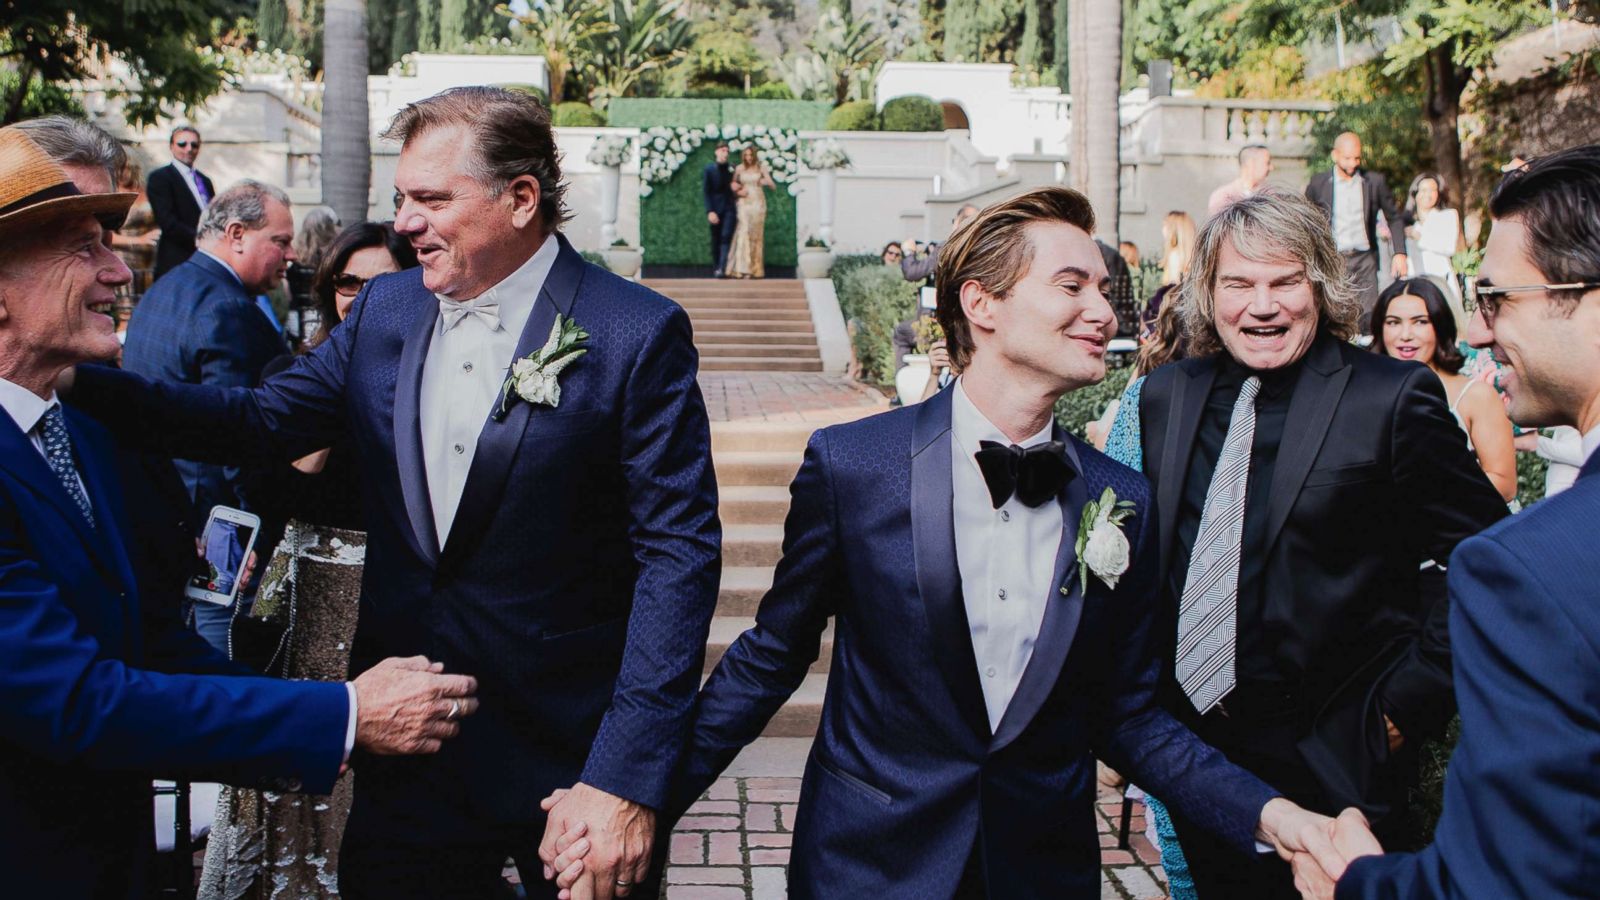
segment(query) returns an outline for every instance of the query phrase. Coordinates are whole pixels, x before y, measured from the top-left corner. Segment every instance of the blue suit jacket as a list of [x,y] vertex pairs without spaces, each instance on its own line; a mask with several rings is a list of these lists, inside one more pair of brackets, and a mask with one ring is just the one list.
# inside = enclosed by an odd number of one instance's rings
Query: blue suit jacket
[[[230,269],[205,254],[197,252],[159,280],[146,292],[129,323],[123,357],[123,367],[153,380],[232,387],[256,387],[266,363],[287,352],[286,344]],[[195,505],[200,525],[215,504],[249,509],[243,475],[237,470],[181,458],[175,463]]]
[[0,661],[0,822],[6,823],[0,854],[8,897],[141,897],[139,869],[151,852],[151,777],[183,777],[251,784],[325,792],[331,789],[343,755],[348,703],[343,685],[163,673],[228,671],[232,666],[169,616],[153,615],[141,601],[123,541],[127,523],[108,434],[69,408],[65,416],[97,523],[89,526],[41,457],[9,417],[0,414]]
[[1600,620],[1600,561],[1594,524],[1600,519],[1600,453],[1590,457],[1573,487],[1461,543],[1450,560],[1448,577],[1455,688],[1462,722],[1461,738],[1449,765],[1443,812],[1431,846],[1417,854],[1393,854],[1356,860],[1338,884],[1338,898],[1592,898],[1600,888]]
[[[1026,672],[995,734],[989,727],[957,570],[952,502],[950,390],[914,407],[823,430],[813,436],[794,484],[781,564],[753,628],[736,640],[703,689],[681,802],[708,785],[801,683],[829,619],[835,619],[834,651],[820,727],[803,783],[790,864],[791,897],[948,898],[976,846],[992,898],[1099,898],[1100,852],[1094,810],[1096,755],[1251,853],[1260,810],[1275,792],[1204,745],[1156,705],[1154,693],[1159,667],[1150,627],[1156,599],[1155,519],[1145,479],[1074,439],[1071,444],[1082,471],[1059,497],[1065,525],[1041,632]],[[1127,526],[1134,563],[1114,591],[1092,576],[1083,595],[1073,553],[1081,508],[1109,486],[1138,509]]]
[[369,537],[353,669],[393,655],[423,654],[479,679],[480,709],[437,756],[361,760],[363,791],[392,784],[425,811],[434,802],[487,824],[540,824],[539,798],[577,780],[646,805],[661,807],[686,736],[719,580],[720,538],[707,418],[696,378],[697,359],[686,313],[664,297],[588,264],[561,238],[559,254],[515,350],[519,358],[541,348],[559,311],[589,331],[588,352],[563,372],[559,408],[517,403],[504,420],[486,419],[447,543],[439,547],[428,492],[418,408],[423,365],[438,317],[438,302],[415,269],[372,280],[328,341],[256,390],[158,383],[108,369],[80,370],[76,399],[128,437],[221,460],[292,459],[347,436],[361,468]]

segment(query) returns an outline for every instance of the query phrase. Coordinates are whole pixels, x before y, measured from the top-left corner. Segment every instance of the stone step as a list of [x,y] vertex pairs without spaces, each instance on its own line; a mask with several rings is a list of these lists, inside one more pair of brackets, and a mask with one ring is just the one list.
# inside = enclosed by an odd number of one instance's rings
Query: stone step
[[653,279],[642,282],[647,287],[669,297],[699,293],[738,293],[754,295],[805,295],[804,282],[793,280],[718,279]]
[[716,611],[716,617],[753,617],[759,607],[760,601],[771,587],[774,576],[774,568],[769,566],[733,566],[725,564],[721,574],[721,584]]
[[703,333],[744,333],[753,332],[793,336],[797,339],[801,336],[814,339],[814,329],[810,319],[754,319],[734,320],[717,318],[691,319],[696,339]]
[[789,509],[790,497],[788,487],[747,485],[730,485],[719,488],[719,513],[723,524],[782,524]]
[[[718,615],[712,619],[708,640],[704,672],[709,675],[734,641],[756,623],[754,617],[731,617]],[[833,624],[831,619],[822,635],[818,657],[808,670],[812,673],[825,673],[829,671],[833,647]]]
[[808,346],[815,351],[817,344],[814,333],[809,330],[789,332],[773,332],[726,330],[708,330],[696,327],[694,335],[696,345],[705,347],[729,345],[784,344]]
[[768,737],[794,737],[809,738],[814,737],[819,726],[822,708],[826,693],[827,675],[822,673],[812,673],[806,675],[801,685],[769,722],[762,734]]
[[792,452],[753,451],[717,454],[712,457],[718,486],[751,485],[786,486],[793,480],[802,460],[801,456]]
[[820,359],[818,347],[814,343],[806,344],[715,344],[709,343],[699,347],[701,359],[730,357],[739,358],[793,358]]
[[687,310],[726,308],[777,309],[810,309],[804,296],[795,297],[782,296],[756,297],[730,294],[726,295],[698,294],[694,295],[681,295],[673,299]]
[[[712,451],[714,455],[744,451],[790,451],[797,455],[802,454],[813,432],[820,427],[820,423],[766,422],[714,422],[711,427]],[[841,420],[850,411],[839,411]],[[864,412],[877,411],[867,408]]]
[[699,369],[703,371],[764,372],[822,372],[823,368],[820,358],[804,359],[795,359],[752,357],[701,357]]
[[723,528],[723,561],[726,566],[744,567],[755,566],[776,566],[782,554],[783,526],[774,524],[725,524]]
[[716,307],[712,308],[686,308],[692,322],[706,320],[748,322],[763,321],[805,322],[808,332],[811,328],[811,314],[807,308],[781,308]]

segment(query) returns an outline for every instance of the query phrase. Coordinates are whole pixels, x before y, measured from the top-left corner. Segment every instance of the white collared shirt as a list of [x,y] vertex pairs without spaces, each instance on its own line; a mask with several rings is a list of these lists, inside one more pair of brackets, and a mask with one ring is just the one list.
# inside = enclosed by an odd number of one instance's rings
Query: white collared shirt
[[[556,258],[559,241],[548,235],[542,245],[521,267],[474,300],[499,303],[500,326],[493,332],[479,316],[468,315],[446,332],[443,317],[436,317],[433,335],[426,354],[421,383],[419,413],[425,471],[439,545],[444,547],[475,455],[479,435],[496,404],[519,339]],[[434,295],[439,301],[456,302],[455,298]],[[539,334],[537,344],[542,347],[545,336]]]
[[201,254],[213,260],[233,277],[238,284],[242,287],[244,286],[241,278],[231,265],[216,255],[204,249],[197,248],[196,253]]
[[1366,251],[1371,249],[1366,232],[1365,213],[1364,182],[1359,172],[1346,180],[1337,169],[1332,173],[1333,203],[1332,227],[1338,250],[1342,252]]
[[[50,409],[60,404],[53,390],[49,399],[42,399],[35,393],[5,379],[0,379],[0,405],[27,437],[34,448],[48,464],[48,459],[42,434],[35,430],[39,423]],[[87,502],[89,495],[82,481],[81,473],[75,474]]]
[[[1063,532],[1061,505],[1050,501],[1031,509],[1014,496],[996,510],[975,456],[984,439],[1007,445],[1012,443],[970,400],[959,377],[953,389],[951,430],[954,528],[957,560],[969,628],[991,730],[996,731],[1032,656],[1052,588],[1054,565]],[[1053,439],[1053,422],[1021,445],[1027,447]]]
[[209,201],[201,196],[199,189],[195,182],[194,174],[197,170],[193,169],[174,158],[172,162],[173,167],[179,173],[202,213],[209,207]]

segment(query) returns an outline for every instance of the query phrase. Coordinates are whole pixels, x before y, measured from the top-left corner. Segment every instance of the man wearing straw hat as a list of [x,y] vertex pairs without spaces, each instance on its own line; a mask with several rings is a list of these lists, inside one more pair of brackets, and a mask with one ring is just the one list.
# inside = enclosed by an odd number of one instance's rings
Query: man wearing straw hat
[[[327,791],[354,745],[378,753],[433,752],[459,728],[452,720],[477,708],[472,678],[444,675],[426,659],[387,660],[348,685],[280,682],[262,678],[182,675],[191,666],[216,665],[210,651],[190,636],[147,634],[124,541],[125,513],[107,434],[57,400],[53,387],[62,371],[79,363],[113,357],[118,349],[111,318],[114,290],[132,276],[104,239],[132,204],[132,193],[85,194],[20,128],[0,128],[0,411],[0,681],[0,819],[9,825],[0,855],[8,890],[21,897],[141,897],[145,858],[152,846],[149,779],[156,774],[269,785],[280,790]],[[158,660],[147,649],[156,645],[183,649]]]

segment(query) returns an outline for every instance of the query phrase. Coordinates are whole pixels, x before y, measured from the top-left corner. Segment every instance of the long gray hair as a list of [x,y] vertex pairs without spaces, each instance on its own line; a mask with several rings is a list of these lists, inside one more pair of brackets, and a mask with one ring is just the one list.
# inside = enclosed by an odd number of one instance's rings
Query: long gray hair
[[1229,243],[1243,257],[1258,262],[1291,259],[1302,263],[1317,300],[1320,330],[1347,341],[1356,335],[1362,308],[1331,233],[1329,221],[1320,208],[1305,198],[1274,188],[1268,188],[1226,206],[1206,222],[1197,238],[1190,268],[1182,283],[1184,327],[1188,356],[1204,356],[1224,349],[1215,321],[1215,285],[1221,249]]

